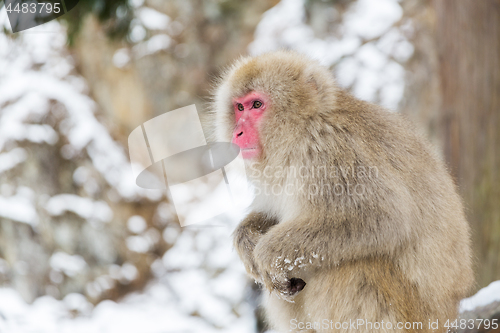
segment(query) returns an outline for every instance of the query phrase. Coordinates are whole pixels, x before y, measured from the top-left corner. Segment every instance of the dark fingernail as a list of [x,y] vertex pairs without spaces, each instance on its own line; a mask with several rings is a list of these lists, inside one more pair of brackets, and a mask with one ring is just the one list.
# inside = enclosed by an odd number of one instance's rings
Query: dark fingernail
[[306,283],[305,281],[299,278],[294,278],[290,279],[290,291],[293,295],[294,294],[299,292],[305,287]]

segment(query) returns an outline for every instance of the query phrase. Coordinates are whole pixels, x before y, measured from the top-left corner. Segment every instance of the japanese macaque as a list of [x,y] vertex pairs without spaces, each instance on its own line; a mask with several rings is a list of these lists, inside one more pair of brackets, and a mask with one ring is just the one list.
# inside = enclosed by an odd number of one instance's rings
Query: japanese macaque
[[255,197],[248,215],[234,231],[234,245],[249,274],[267,289],[266,312],[271,327],[281,332],[445,332],[447,320],[456,318],[460,299],[467,295],[473,283],[469,229],[457,191],[443,163],[430,146],[400,114],[389,112],[381,107],[359,100],[337,86],[330,70],[294,52],[280,51],[254,57],[242,58],[225,72],[216,88],[212,106],[217,141],[231,141],[239,146],[246,165],[248,178],[255,186]]

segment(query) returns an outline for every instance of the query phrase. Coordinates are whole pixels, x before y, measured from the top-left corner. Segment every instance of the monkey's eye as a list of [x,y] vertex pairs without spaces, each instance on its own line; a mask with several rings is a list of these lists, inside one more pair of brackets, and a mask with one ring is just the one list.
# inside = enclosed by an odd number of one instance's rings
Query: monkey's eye
[[238,102],[237,107],[239,111],[243,111],[244,110],[244,106],[241,104],[239,103]]
[[253,106],[253,108],[259,108],[261,107],[263,103],[262,102],[257,100],[258,101],[254,101]]

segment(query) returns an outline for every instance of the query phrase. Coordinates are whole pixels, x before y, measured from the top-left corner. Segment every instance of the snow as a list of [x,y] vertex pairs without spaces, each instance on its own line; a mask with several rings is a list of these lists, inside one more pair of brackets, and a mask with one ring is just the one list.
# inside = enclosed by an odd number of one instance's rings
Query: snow
[[376,1],[370,0],[358,0],[353,5],[350,11],[345,14],[345,26],[347,34],[353,33],[365,39],[372,39],[381,35],[385,32],[395,23],[401,19],[403,13],[402,9],[397,0],[380,0]]
[[170,17],[154,9],[145,6],[139,5],[134,12],[136,17],[131,23],[131,27],[129,37],[132,42],[139,44],[134,47],[137,56],[140,57],[154,53],[160,50],[167,49],[171,42],[170,36],[163,34],[152,35],[148,40],[144,41],[148,36],[148,32],[172,30]]
[[[128,159],[122,146],[113,140],[106,129],[95,117],[96,106],[93,100],[81,92],[86,89],[82,78],[67,74],[74,68],[73,60],[65,54],[65,31],[55,20],[42,26],[30,29],[30,33],[21,33],[18,39],[12,39],[3,34],[0,34],[0,91],[0,107],[2,111],[0,118],[0,153],[8,143],[26,140],[39,143],[55,144],[59,139],[55,129],[48,125],[35,123],[44,118],[49,111],[49,103],[55,101],[63,105],[62,114],[67,113],[67,118],[61,122],[60,129],[71,144],[63,147],[61,153],[64,157],[71,158],[81,151],[86,150],[92,160],[95,167],[112,187],[116,188],[120,195],[130,200],[146,197],[153,200],[159,200],[162,196],[161,191],[143,190],[136,185],[132,176]],[[0,23],[4,24],[6,19],[5,6],[0,12]],[[54,33],[34,33],[43,27]],[[42,69],[34,72],[30,67],[38,63]]]
[[[5,147],[6,143],[10,140],[22,141],[27,140],[38,143],[46,142],[50,144],[57,142],[57,135],[53,129],[47,125],[26,124],[25,121],[30,118],[40,119],[48,110],[48,102],[39,93],[27,91],[21,96],[13,96],[13,92],[9,90],[8,92],[3,92],[0,96],[0,106],[10,100],[19,98],[18,102],[2,108],[2,115],[0,119],[0,151]],[[0,89],[4,90],[8,90],[8,80],[4,80],[5,84],[0,84]]]
[[146,7],[142,7],[135,11],[136,15],[137,15],[141,22],[147,29],[154,30],[163,30],[167,28],[170,21],[170,18],[166,15],[155,10],[151,8]]
[[133,24],[130,32],[129,35],[130,40],[134,43],[137,43],[145,39],[147,34],[147,32],[144,26],[138,23],[137,22],[134,26]]
[[[132,198],[138,194],[149,195],[157,199],[161,198],[161,193],[150,191],[146,193],[135,185],[123,148],[111,138],[104,126],[97,121],[93,114],[95,104],[90,98],[77,92],[72,86],[41,73],[30,72],[19,76],[7,76],[0,85],[0,91],[9,91],[0,95],[0,106],[10,100],[21,99],[13,107],[17,107],[22,100],[26,100],[35,105],[39,105],[39,99],[35,100],[31,97],[42,95],[46,98],[58,101],[65,105],[68,112],[67,127],[69,131],[65,133],[73,148],[77,151],[86,148],[97,170],[101,172],[110,185],[116,187],[122,196]],[[0,130],[5,121],[6,132],[1,131],[0,142],[0,147],[8,140],[20,140],[24,138],[21,133],[31,133],[34,125],[23,125],[30,128],[20,128],[14,131],[16,123],[12,118],[7,122],[6,117],[12,112],[6,107],[7,111],[0,121]],[[38,141],[44,140],[50,143],[54,143],[53,131],[48,131],[49,126],[44,126],[45,131],[35,131],[38,135]],[[26,105],[19,110],[30,110]],[[18,112],[17,118],[21,118],[22,112]],[[44,110],[38,106],[35,110]]]
[[179,234],[179,232],[176,228],[168,227],[164,229],[163,234],[163,238],[166,242],[170,244],[174,244]]
[[159,231],[153,228],[146,230],[147,226],[146,222],[143,217],[136,215],[129,218],[127,222],[127,226],[129,231],[137,235],[127,237],[126,241],[127,247],[130,251],[141,253],[145,253],[149,251],[159,241],[161,237]]
[[129,263],[125,263],[121,268],[120,273],[123,278],[127,280],[132,281],[136,279],[138,275],[138,271],[136,267],[133,264]]
[[117,50],[113,56],[113,64],[118,68],[122,68],[126,66],[130,61],[130,57],[129,50],[126,48],[122,48]]
[[[237,301],[237,291],[241,293],[241,286],[231,271],[222,274],[210,284],[204,285],[207,277],[194,271],[190,274],[176,273],[170,279],[170,284],[157,281],[150,283],[144,292],[131,294],[120,302],[104,301],[94,307],[80,294],[69,294],[62,300],[57,300],[50,296],[39,297],[32,305],[25,303],[17,292],[9,288],[0,288],[0,332],[30,332],[85,333],[89,332],[126,333],[148,332],[152,333],[169,332],[223,332],[240,333],[253,332],[254,322],[248,317],[236,318],[234,314],[228,314],[229,308],[215,298],[206,296],[206,289],[214,288],[215,295],[227,301]],[[500,298],[500,280],[480,290],[476,295],[462,301],[461,312],[473,310],[476,306],[484,306]],[[214,329],[213,323],[222,325],[232,321],[231,328]],[[186,316],[185,312],[199,311],[202,316],[194,317]],[[187,289],[191,290],[185,298],[181,293]],[[244,311],[248,304],[244,304],[240,310]],[[74,317],[75,312],[80,315]]]
[[[83,149],[86,149],[96,168],[101,173],[111,186],[115,187],[122,196],[131,200],[144,196],[154,200],[160,200],[162,192],[152,190],[146,191],[135,185],[126,154],[122,146],[113,140],[104,126],[98,122],[94,114],[96,106],[93,100],[81,93],[81,79],[71,77],[69,83],[61,79],[61,68],[72,68],[72,61],[61,55],[65,43],[64,32],[57,22],[50,22],[54,30],[60,33],[46,34],[26,34],[22,36],[21,47],[22,51],[7,53],[9,49],[18,50],[20,46],[14,46],[14,41],[9,39],[4,35],[0,35],[0,49],[0,56],[4,57],[3,65],[8,62],[9,66],[0,65],[0,92],[0,105],[2,112],[0,119],[0,152],[8,142],[26,140],[42,143],[55,144],[58,138],[54,129],[47,125],[32,124],[33,120],[42,119],[49,111],[49,101],[56,101],[64,105],[68,117],[61,123],[61,130],[67,137],[70,143],[70,147],[63,147],[62,154],[69,158]],[[43,64],[44,71],[30,71],[28,66],[32,64],[32,59]]]
[[135,8],[137,8],[143,5],[144,4],[144,0],[130,0],[128,1],[131,6]]
[[63,301],[67,307],[69,309],[84,314],[89,314],[93,307],[82,294],[74,293],[70,293],[64,297]]
[[51,268],[58,272],[62,272],[67,275],[72,277],[83,271],[87,267],[87,263],[85,261],[82,256],[76,255],[70,255],[62,251],[58,251],[53,254],[50,259],[50,264]]
[[133,54],[136,59],[159,52],[159,51],[168,49],[172,42],[171,38],[165,34],[158,34],[151,37],[149,40],[139,43],[132,48]]
[[102,201],[94,201],[90,199],[71,194],[60,194],[50,198],[47,203],[45,208],[51,215],[56,216],[61,215],[67,211],[72,212],[87,220],[95,220],[103,222],[110,222],[113,216],[113,212],[106,202]]
[[[0,332],[39,332],[78,333],[97,332],[120,333],[193,332],[222,332],[200,318],[186,318],[183,314],[174,304],[172,294],[166,287],[156,284],[149,287],[144,294],[130,295],[124,302],[118,303],[110,301],[104,301],[92,309],[92,305],[76,294],[69,294],[63,301],[58,301],[48,295],[38,299],[31,305],[27,305],[15,291],[5,288],[0,288],[0,314]],[[72,311],[85,314],[73,319]],[[238,330],[226,330],[226,332],[238,332]]]
[[28,224],[34,227],[37,226],[39,221],[37,212],[34,205],[34,193],[30,188],[24,187],[18,187],[16,195],[5,197],[0,195],[0,217]]
[[142,232],[146,229],[147,225],[146,222],[143,217],[136,215],[134,215],[129,218],[127,222],[127,226],[130,231],[136,234],[138,234]]
[[173,43],[172,39],[169,35],[174,36],[178,35],[183,30],[183,26],[180,22],[171,20],[169,16],[154,9],[143,5],[145,1],[139,0],[130,1],[131,6],[135,8],[134,11],[135,18],[131,21],[130,30],[128,37],[133,45],[131,48],[123,48],[116,51],[113,57],[113,64],[118,68],[123,68],[130,62],[131,58],[139,59],[146,56],[151,55],[163,50],[167,50]]
[[494,302],[500,302],[500,279],[499,281],[495,281],[491,283],[486,287],[481,289],[474,295],[468,298],[462,300],[460,304],[460,312],[471,311],[478,307],[481,307],[490,304]]
[[166,49],[170,46],[171,42],[171,38],[168,36],[164,34],[160,34],[152,37],[148,40],[147,45],[147,49],[149,54],[150,54]]
[[126,240],[127,248],[132,251],[140,253],[144,253],[148,252],[150,248],[150,244],[146,238],[141,236],[128,236]]
[[405,39],[400,29],[392,28],[379,39],[377,43],[377,47],[382,51],[387,54],[391,54],[400,61],[403,62],[409,59],[409,58],[413,53],[414,49],[413,45],[406,40]]
[[73,179],[76,184],[81,185],[82,185],[91,180],[90,174],[90,170],[87,167],[81,166],[74,171],[73,175]]
[[[18,293],[9,288],[0,288],[0,331],[8,333],[47,332],[67,333],[90,332],[123,333],[152,332],[208,332],[247,333],[254,332],[255,322],[253,315],[253,308],[241,299],[247,287],[247,279],[243,268],[232,248],[230,236],[231,230],[227,228],[207,228],[202,230],[186,229],[181,233],[173,248],[167,252],[163,259],[153,264],[156,277],[142,292],[133,293],[118,303],[105,300],[94,307],[80,294],[69,294],[62,300],[57,300],[50,296],[40,297],[31,305],[25,303]],[[137,268],[128,262],[121,266],[111,265],[108,276],[94,282],[88,288],[102,288],[120,279],[134,280],[138,274]],[[50,260],[52,267],[65,273],[77,274],[86,268],[85,264],[77,257],[59,251]],[[188,258],[195,254],[199,257],[193,261]],[[213,273],[221,269],[220,274]]]
[[27,156],[26,150],[22,148],[15,148],[10,151],[5,153],[0,154],[0,173],[2,173],[13,168],[20,163],[25,161]]

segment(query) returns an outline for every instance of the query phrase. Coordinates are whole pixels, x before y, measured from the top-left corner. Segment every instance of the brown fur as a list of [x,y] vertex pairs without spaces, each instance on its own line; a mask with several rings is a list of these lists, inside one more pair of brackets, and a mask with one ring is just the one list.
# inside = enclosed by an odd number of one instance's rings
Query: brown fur
[[249,275],[256,280],[260,280],[253,258],[253,252],[257,243],[261,236],[267,232],[271,226],[277,224],[277,220],[262,213],[252,212],[242,221],[234,233],[235,236],[234,241],[235,247],[246,268]]
[[[247,164],[249,175],[257,190],[252,212],[235,231],[235,246],[249,273],[269,290],[267,313],[272,326],[282,332],[290,331],[290,320],[305,321],[320,321],[324,319],[342,322],[359,319],[375,322],[422,322],[422,330],[387,330],[393,332],[430,332],[428,322],[439,320],[439,331],[445,331],[444,320],[455,317],[459,300],[467,294],[473,282],[472,276],[469,229],[457,191],[443,163],[426,142],[401,115],[389,112],[378,106],[358,100],[338,87],[327,69],[298,54],[280,51],[253,58],[242,58],[224,74],[217,88],[213,104],[216,120],[216,134],[219,141],[230,141],[235,121],[230,99],[242,96],[253,90],[264,92],[270,96],[271,102],[259,128],[262,150],[260,158]],[[301,292],[292,295],[287,289],[291,278],[302,278],[307,284]],[[293,193],[266,192],[263,186],[295,189]],[[300,168],[306,172],[276,175],[276,170]],[[333,329],[332,332],[370,332],[374,329]],[[353,189],[356,185],[362,192],[335,192],[334,188]],[[342,171],[334,175],[330,172],[315,172],[319,167]]]

